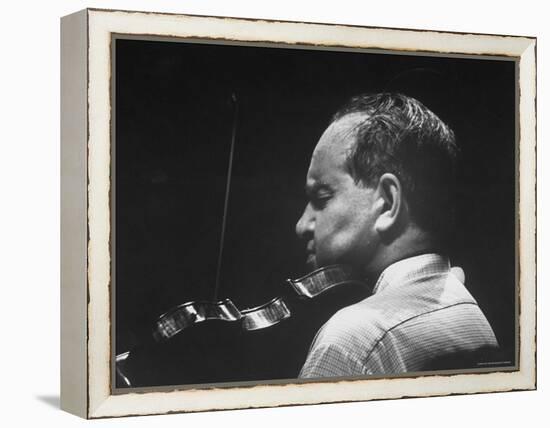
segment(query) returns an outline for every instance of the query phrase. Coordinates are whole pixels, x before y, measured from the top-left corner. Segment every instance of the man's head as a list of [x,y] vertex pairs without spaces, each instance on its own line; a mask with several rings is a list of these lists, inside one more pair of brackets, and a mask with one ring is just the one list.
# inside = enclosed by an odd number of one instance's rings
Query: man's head
[[399,94],[378,94],[357,96],[336,113],[317,145],[312,156],[306,184],[309,202],[296,227],[298,235],[308,242],[308,262],[314,267],[337,263],[351,264],[372,271],[383,269],[387,264],[417,252],[440,247],[452,221],[452,199],[455,164],[457,151],[453,133],[437,116],[416,100]]

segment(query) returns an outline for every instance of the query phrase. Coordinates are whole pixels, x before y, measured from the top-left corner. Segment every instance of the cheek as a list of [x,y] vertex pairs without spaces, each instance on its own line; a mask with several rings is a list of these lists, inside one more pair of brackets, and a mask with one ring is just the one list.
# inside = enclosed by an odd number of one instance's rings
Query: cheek
[[372,225],[369,219],[368,212],[364,212],[364,207],[354,206],[348,204],[330,212],[327,212],[325,216],[318,221],[316,228],[318,232],[316,238],[317,249],[322,256],[324,252],[328,255],[347,257],[354,252],[362,253],[366,251],[370,241]]
[[362,228],[358,225],[353,223],[345,223],[338,225],[340,226],[329,238],[330,246],[335,252],[342,253],[352,251],[362,242],[364,235]]
[[351,246],[355,240],[359,238],[362,232],[362,228],[359,222],[354,220],[354,216],[351,216],[349,212],[338,212],[325,216],[317,222],[316,229],[316,241],[320,251],[326,251],[337,252],[342,251]]

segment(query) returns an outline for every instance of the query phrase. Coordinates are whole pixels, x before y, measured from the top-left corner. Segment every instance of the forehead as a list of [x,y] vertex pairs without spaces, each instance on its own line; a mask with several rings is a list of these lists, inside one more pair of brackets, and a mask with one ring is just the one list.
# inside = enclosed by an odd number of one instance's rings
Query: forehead
[[348,155],[355,141],[356,131],[358,125],[365,119],[365,115],[354,113],[345,116],[332,123],[325,131],[321,137],[313,153],[307,177],[308,185],[318,182],[325,182],[339,178],[342,174],[347,173],[345,169],[345,163]]

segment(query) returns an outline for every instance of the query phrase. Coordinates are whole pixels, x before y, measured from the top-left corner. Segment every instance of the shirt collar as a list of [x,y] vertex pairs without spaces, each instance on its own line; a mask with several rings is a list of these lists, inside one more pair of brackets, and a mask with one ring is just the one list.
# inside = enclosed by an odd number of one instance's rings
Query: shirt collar
[[377,293],[390,287],[400,286],[423,277],[439,274],[447,273],[450,269],[450,263],[448,258],[435,253],[428,253],[404,259],[394,263],[387,267],[380,276],[373,290],[373,294]]

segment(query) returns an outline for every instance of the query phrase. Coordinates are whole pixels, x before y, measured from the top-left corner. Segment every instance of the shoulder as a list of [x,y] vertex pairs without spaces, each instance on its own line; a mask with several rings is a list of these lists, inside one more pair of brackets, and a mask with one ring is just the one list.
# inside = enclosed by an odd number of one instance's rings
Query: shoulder
[[376,303],[376,299],[371,297],[360,302],[344,308],[335,313],[322,327],[317,334],[317,339],[325,343],[331,343],[345,348],[355,346],[357,342],[361,343],[363,348],[385,330],[384,311]]
[[349,376],[366,374],[365,357],[366,350],[372,347],[383,332],[383,323],[379,322],[375,311],[370,310],[373,306],[366,300],[342,309],[332,316],[319,330],[312,344],[306,361],[299,376],[301,377]]
[[[383,335],[397,326],[416,319],[425,321],[445,315],[447,309],[457,306],[472,314],[477,314],[479,310],[476,302],[464,286],[452,274],[434,276],[377,293],[359,302],[344,308],[335,313],[323,326],[317,334],[317,339],[327,343],[331,343],[344,347],[354,346],[359,341],[363,350],[368,349],[372,345]],[[454,322],[460,325],[460,319],[453,318]],[[465,321],[472,317],[466,317]]]

